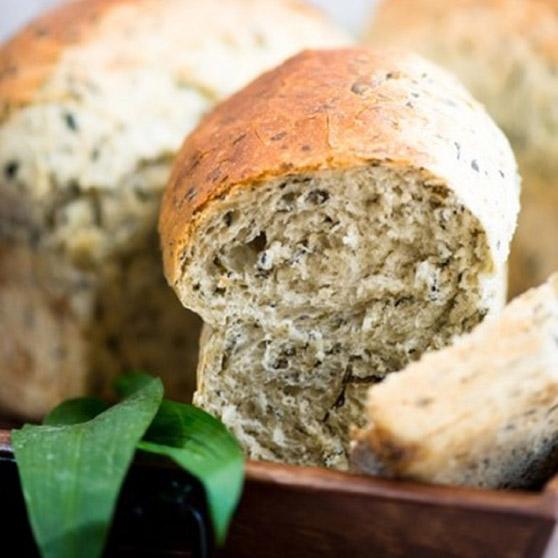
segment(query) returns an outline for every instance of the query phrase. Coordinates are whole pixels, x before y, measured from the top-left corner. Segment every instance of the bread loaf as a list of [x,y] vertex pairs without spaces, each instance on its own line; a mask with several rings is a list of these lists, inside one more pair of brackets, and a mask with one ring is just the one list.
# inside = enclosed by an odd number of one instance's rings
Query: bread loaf
[[42,414],[63,398],[90,392],[102,392],[115,374],[130,368],[142,368],[163,376],[169,396],[187,400],[193,390],[199,319],[183,310],[162,277],[155,218],[172,159],[184,136],[215,102],[304,46],[342,44],[349,40],[313,10],[295,0],[82,0],[71,2],[38,19],[0,49],[0,329],[0,407],[10,412],[34,417]]
[[369,426],[355,436],[357,441],[353,453],[354,467],[359,470],[430,482],[488,487],[529,487],[541,481],[558,465],[558,276],[554,275],[547,283],[526,293],[512,302],[497,319],[488,320],[454,345],[439,352],[427,354],[423,358],[369,391],[367,406]]
[[519,185],[512,153],[504,136],[458,83],[434,66],[414,56],[357,49],[306,51],[261,77],[215,109],[187,139],[178,156],[163,201],[160,223],[166,275],[184,305],[200,315],[207,325],[201,349],[195,402],[219,417],[233,430],[251,457],[344,468],[347,464],[348,424],[363,421],[362,403],[367,387],[429,349],[443,347],[455,335],[467,331],[502,304],[504,267],[518,209]]
[[517,158],[524,186],[517,234],[512,245],[510,264],[510,294],[515,295],[543,282],[558,266],[558,118],[558,3],[553,0],[381,0],[367,35],[370,44],[412,49],[454,72],[480,102],[485,104],[489,112],[510,139]]

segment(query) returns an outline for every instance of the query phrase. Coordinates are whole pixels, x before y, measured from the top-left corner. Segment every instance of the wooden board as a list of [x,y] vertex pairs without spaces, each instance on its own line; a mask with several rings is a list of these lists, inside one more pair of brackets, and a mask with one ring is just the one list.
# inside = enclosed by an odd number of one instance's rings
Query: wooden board
[[[222,557],[271,558],[395,557],[400,558],[515,558],[558,557],[558,540],[555,536],[558,513],[558,476],[539,492],[499,491],[432,486],[388,480],[315,468],[309,468],[250,461],[248,465],[245,489],[231,529],[226,548],[217,554]],[[9,450],[9,432],[0,430],[0,450]],[[185,555],[177,547],[175,556]]]

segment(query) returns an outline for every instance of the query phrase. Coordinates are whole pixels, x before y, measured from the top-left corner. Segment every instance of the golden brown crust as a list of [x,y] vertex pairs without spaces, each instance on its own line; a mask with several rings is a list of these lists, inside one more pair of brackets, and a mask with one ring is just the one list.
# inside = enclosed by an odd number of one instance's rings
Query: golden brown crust
[[68,47],[83,42],[89,34],[98,27],[100,19],[115,6],[131,2],[134,0],[79,0],[64,4],[50,11],[32,22],[5,44],[0,50],[0,121],[15,108],[29,103],[39,88],[50,76],[64,50]]
[[[250,185],[271,177],[325,168],[342,168],[389,158],[396,164],[412,159],[415,165],[426,167],[431,160],[427,146],[417,149],[417,141],[412,148],[395,131],[403,119],[412,129],[424,117],[410,105],[406,106],[406,95],[399,87],[389,85],[390,80],[397,81],[398,72],[404,72],[405,64],[390,55],[376,53],[364,47],[332,50],[306,51],[292,58],[276,69],[261,76],[246,88],[217,107],[186,140],[178,157],[163,200],[159,226],[162,239],[166,276],[173,283],[179,266],[180,253],[188,238],[193,216],[209,201],[227,192],[233,187]],[[382,99],[390,100],[382,107]]]
[[254,186],[270,178],[324,169],[337,169],[382,162],[402,171],[418,170],[425,181],[432,180],[454,191],[457,197],[483,223],[498,266],[506,259],[509,241],[515,225],[518,189],[513,158],[505,138],[463,88],[449,76],[417,56],[396,51],[379,51],[355,47],[333,50],[305,51],[260,77],[216,108],[186,140],[177,158],[163,200],[159,223],[167,279],[174,285],[181,274],[183,251],[203,215],[208,215],[207,203],[223,196],[234,188]]

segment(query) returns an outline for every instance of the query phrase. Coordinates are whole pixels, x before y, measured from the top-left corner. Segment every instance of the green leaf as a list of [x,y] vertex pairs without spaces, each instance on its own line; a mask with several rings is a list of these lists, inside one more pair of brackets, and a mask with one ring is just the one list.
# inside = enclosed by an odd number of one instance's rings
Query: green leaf
[[[153,419],[162,400],[163,390],[160,380],[152,379],[147,385],[123,401],[83,423],[58,426],[27,426],[12,432],[12,441],[26,504],[35,539],[44,558],[98,558],[102,552],[120,489],[139,441]],[[74,422],[76,408],[71,404],[65,411],[59,410],[49,421]]]
[[209,510],[218,544],[224,544],[228,527],[241,495],[244,473],[244,458],[243,453],[234,437],[230,434],[222,423],[207,413],[193,406],[164,400],[156,417],[139,446],[144,451],[166,456],[195,476],[205,488]]
[[56,407],[47,415],[43,421],[43,425],[56,426],[73,425],[88,421],[92,419],[109,408],[109,405],[105,402],[95,398],[84,397],[65,401]]

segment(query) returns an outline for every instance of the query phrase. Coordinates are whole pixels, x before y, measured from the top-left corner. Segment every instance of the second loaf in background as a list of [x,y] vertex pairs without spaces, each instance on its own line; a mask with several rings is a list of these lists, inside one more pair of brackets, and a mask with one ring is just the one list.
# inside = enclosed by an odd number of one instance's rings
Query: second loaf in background
[[115,374],[137,367],[161,376],[170,397],[189,401],[194,388],[200,320],[192,314],[184,312],[163,278],[155,221],[173,157],[185,136],[217,101],[305,46],[343,45],[348,39],[316,11],[296,0],[80,0],[70,2],[37,19],[0,49],[0,331],[0,411],[36,418],[67,397],[106,392]]
[[451,76],[415,55],[377,52],[361,49],[304,52],[257,80],[216,108],[189,137],[179,154],[163,201],[160,223],[166,275],[184,305],[201,315],[207,327],[202,343],[195,402],[221,418],[231,428],[251,457],[346,468],[349,424],[362,424],[366,387],[429,350],[446,345],[454,335],[468,331],[503,303],[505,264],[518,210],[519,182],[508,141],[483,110]]

